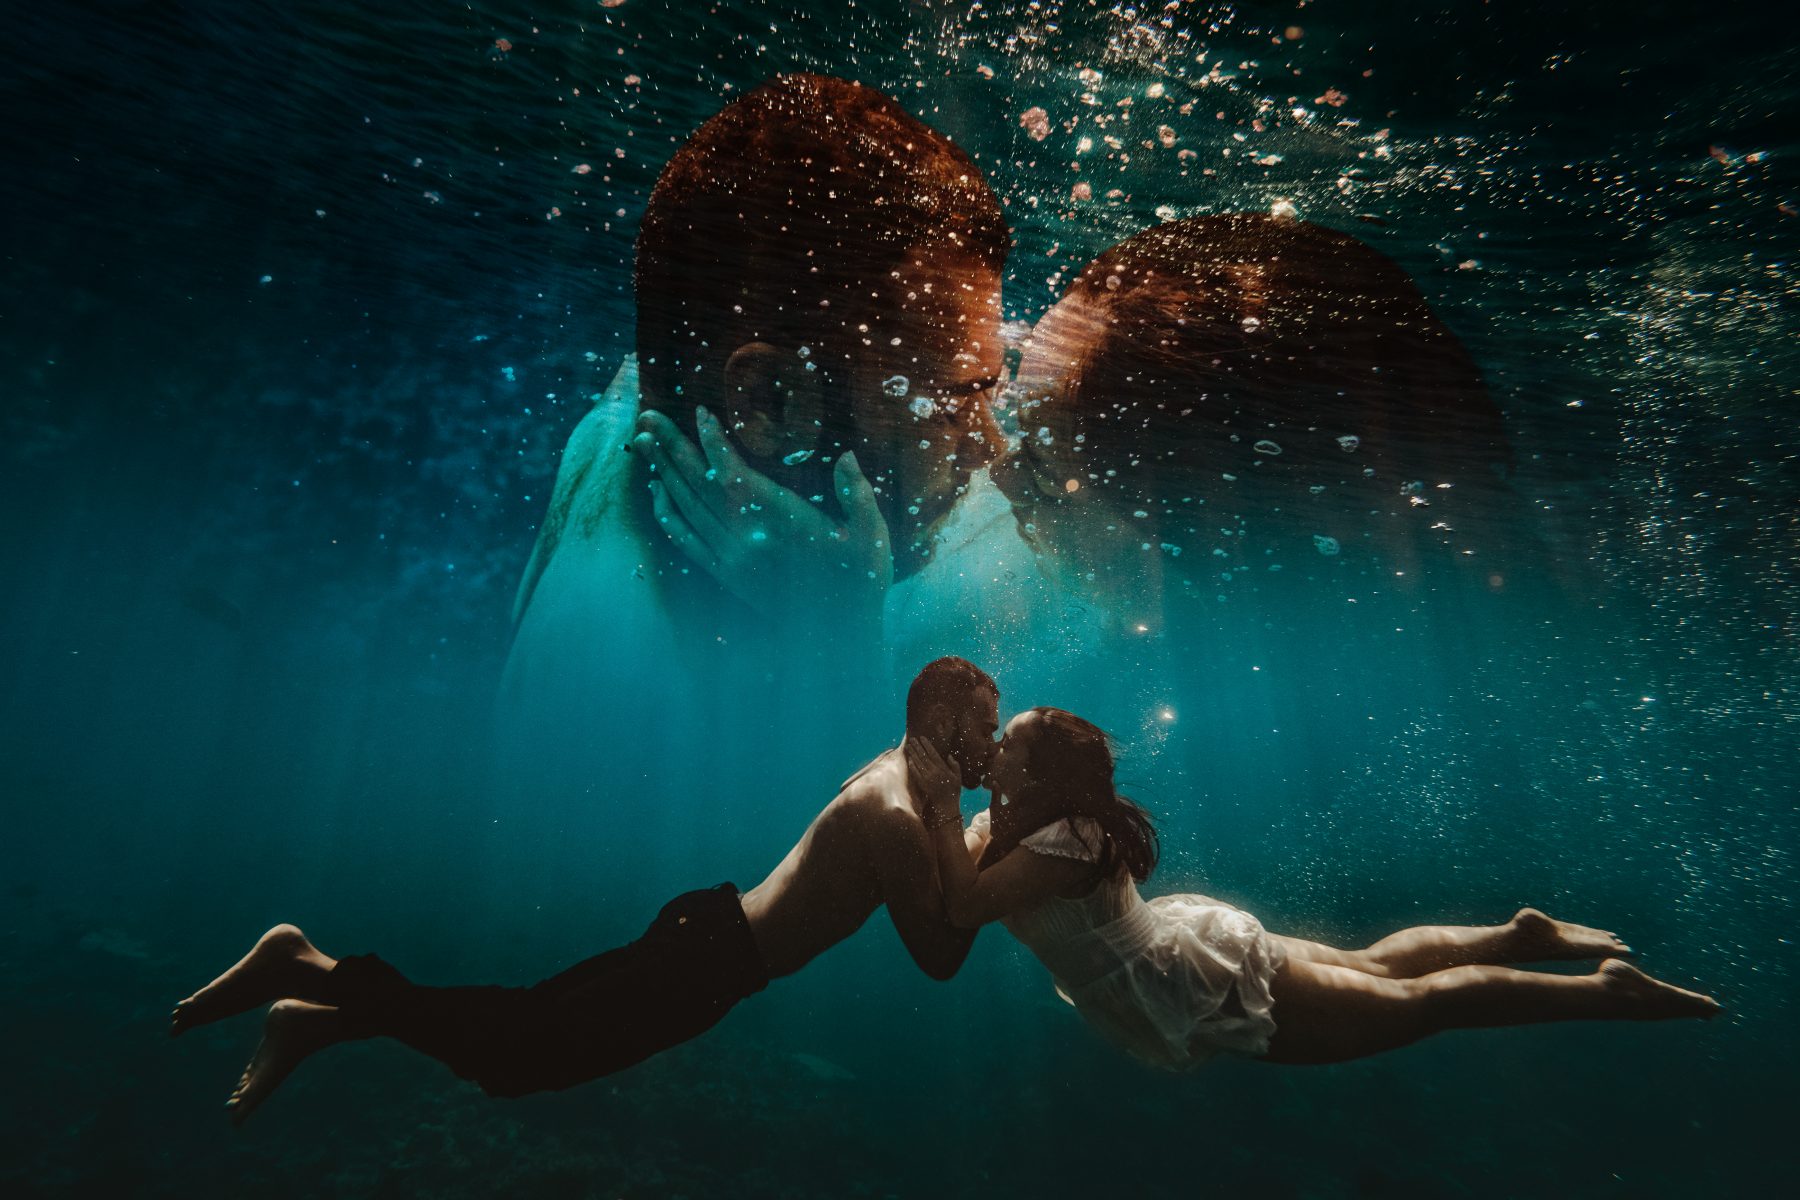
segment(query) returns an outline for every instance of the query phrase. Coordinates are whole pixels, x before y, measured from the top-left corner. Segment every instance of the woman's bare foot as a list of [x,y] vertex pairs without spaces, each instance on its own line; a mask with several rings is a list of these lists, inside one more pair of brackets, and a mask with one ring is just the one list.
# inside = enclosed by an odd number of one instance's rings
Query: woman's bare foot
[[271,1007],[266,1017],[263,1038],[226,1106],[235,1125],[240,1124],[279,1086],[298,1064],[311,1054],[342,1039],[340,1012],[335,1008],[294,1000],[282,1000]]
[[1596,958],[1612,958],[1632,955],[1632,950],[1613,933],[1557,920],[1536,909],[1520,909],[1511,922],[1517,962],[1569,961]]
[[1650,1020],[1680,1018],[1711,1018],[1723,1011],[1722,1006],[1708,996],[1676,987],[1656,979],[1630,964],[1617,959],[1609,959],[1602,963],[1597,972],[1608,988],[1630,998],[1630,1010],[1622,1015],[1631,1019]]
[[292,998],[322,1000],[325,977],[336,963],[314,947],[295,925],[281,924],[267,931],[243,959],[194,995],[179,1003],[171,1015],[170,1036],[178,1036],[186,1030],[257,1008],[277,1000]]

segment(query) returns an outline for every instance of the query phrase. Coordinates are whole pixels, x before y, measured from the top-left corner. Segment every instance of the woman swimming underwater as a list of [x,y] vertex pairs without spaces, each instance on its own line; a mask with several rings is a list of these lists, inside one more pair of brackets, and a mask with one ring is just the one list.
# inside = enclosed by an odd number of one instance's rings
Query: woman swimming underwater
[[[968,928],[998,920],[1049,969],[1060,992],[1104,1038],[1149,1064],[1170,1069],[1192,1068],[1221,1052],[1287,1064],[1332,1063],[1378,1054],[1448,1030],[1576,1020],[1652,1020],[1715,1016],[1722,1007],[1709,997],[1661,982],[1622,960],[1631,950],[1611,933],[1558,921],[1530,908],[1492,927],[1427,926],[1404,930],[1356,951],[1269,933],[1251,914],[1201,894],[1141,898],[1137,887],[1155,868],[1158,842],[1145,812],[1115,791],[1113,753],[1103,731],[1060,708],[1034,708],[1009,722],[988,773],[995,804],[964,830],[957,804],[956,766],[924,739],[908,739],[908,766],[934,839],[948,916]],[[1602,959],[1590,975],[1565,975],[1520,970],[1509,964]]]

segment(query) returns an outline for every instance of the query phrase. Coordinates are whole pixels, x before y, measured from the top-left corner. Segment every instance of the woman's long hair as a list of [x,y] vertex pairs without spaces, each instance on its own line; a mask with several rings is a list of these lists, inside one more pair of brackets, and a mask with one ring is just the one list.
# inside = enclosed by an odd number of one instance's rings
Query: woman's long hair
[[[1012,736],[1024,736],[1028,779],[1020,795],[1007,798],[1027,813],[1026,822],[1038,828],[1067,817],[1086,817],[1095,820],[1105,835],[1099,864],[1105,872],[1121,861],[1140,884],[1149,878],[1159,858],[1159,840],[1148,812],[1114,789],[1115,761],[1111,739],[1093,723],[1059,708],[1040,707],[1029,710],[1034,718]],[[990,844],[990,855],[1003,856],[1034,829],[1019,829],[1015,835]],[[993,860],[984,854],[984,865]]]

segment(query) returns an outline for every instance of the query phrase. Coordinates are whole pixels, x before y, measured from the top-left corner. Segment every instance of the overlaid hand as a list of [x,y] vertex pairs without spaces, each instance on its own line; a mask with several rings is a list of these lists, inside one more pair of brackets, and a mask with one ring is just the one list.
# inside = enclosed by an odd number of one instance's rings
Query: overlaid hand
[[667,536],[725,589],[764,616],[786,616],[796,612],[836,611],[859,623],[879,622],[882,603],[894,573],[887,525],[875,503],[873,489],[851,452],[838,457],[833,480],[846,523],[840,526],[824,509],[750,468],[730,444],[721,423],[703,407],[697,411],[699,449],[664,415],[649,409],[639,415],[633,449],[647,457],[656,476],[651,482],[656,518]]
[[922,815],[929,825],[948,818],[954,813],[960,826],[960,772],[954,756],[944,757],[928,739],[910,734],[905,738],[905,752],[910,790],[924,809]]

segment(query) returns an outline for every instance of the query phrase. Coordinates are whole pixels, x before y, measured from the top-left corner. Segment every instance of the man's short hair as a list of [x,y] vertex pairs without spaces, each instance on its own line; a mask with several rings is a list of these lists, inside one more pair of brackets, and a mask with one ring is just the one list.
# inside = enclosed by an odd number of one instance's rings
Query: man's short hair
[[998,199],[970,156],[875,89],[832,77],[787,73],[733,101],[692,135],[663,170],[650,198],[638,236],[636,265],[637,339],[640,379],[646,395],[680,424],[690,424],[694,405],[720,403],[724,363],[738,346],[759,340],[793,353],[806,346],[830,408],[841,411],[849,366],[864,350],[859,317],[915,244],[960,246],[983,269],[1002,271],[1010,239]]
[[945,656],[928,663],[916,676],[909,688],[906,704],[906,724],[909,731],[917,730],[929,720],[929,714],[935,709],[972,707],[977,696],[987,692],[998,695],[998,686],[988,674],[968,660],[954,656]]

